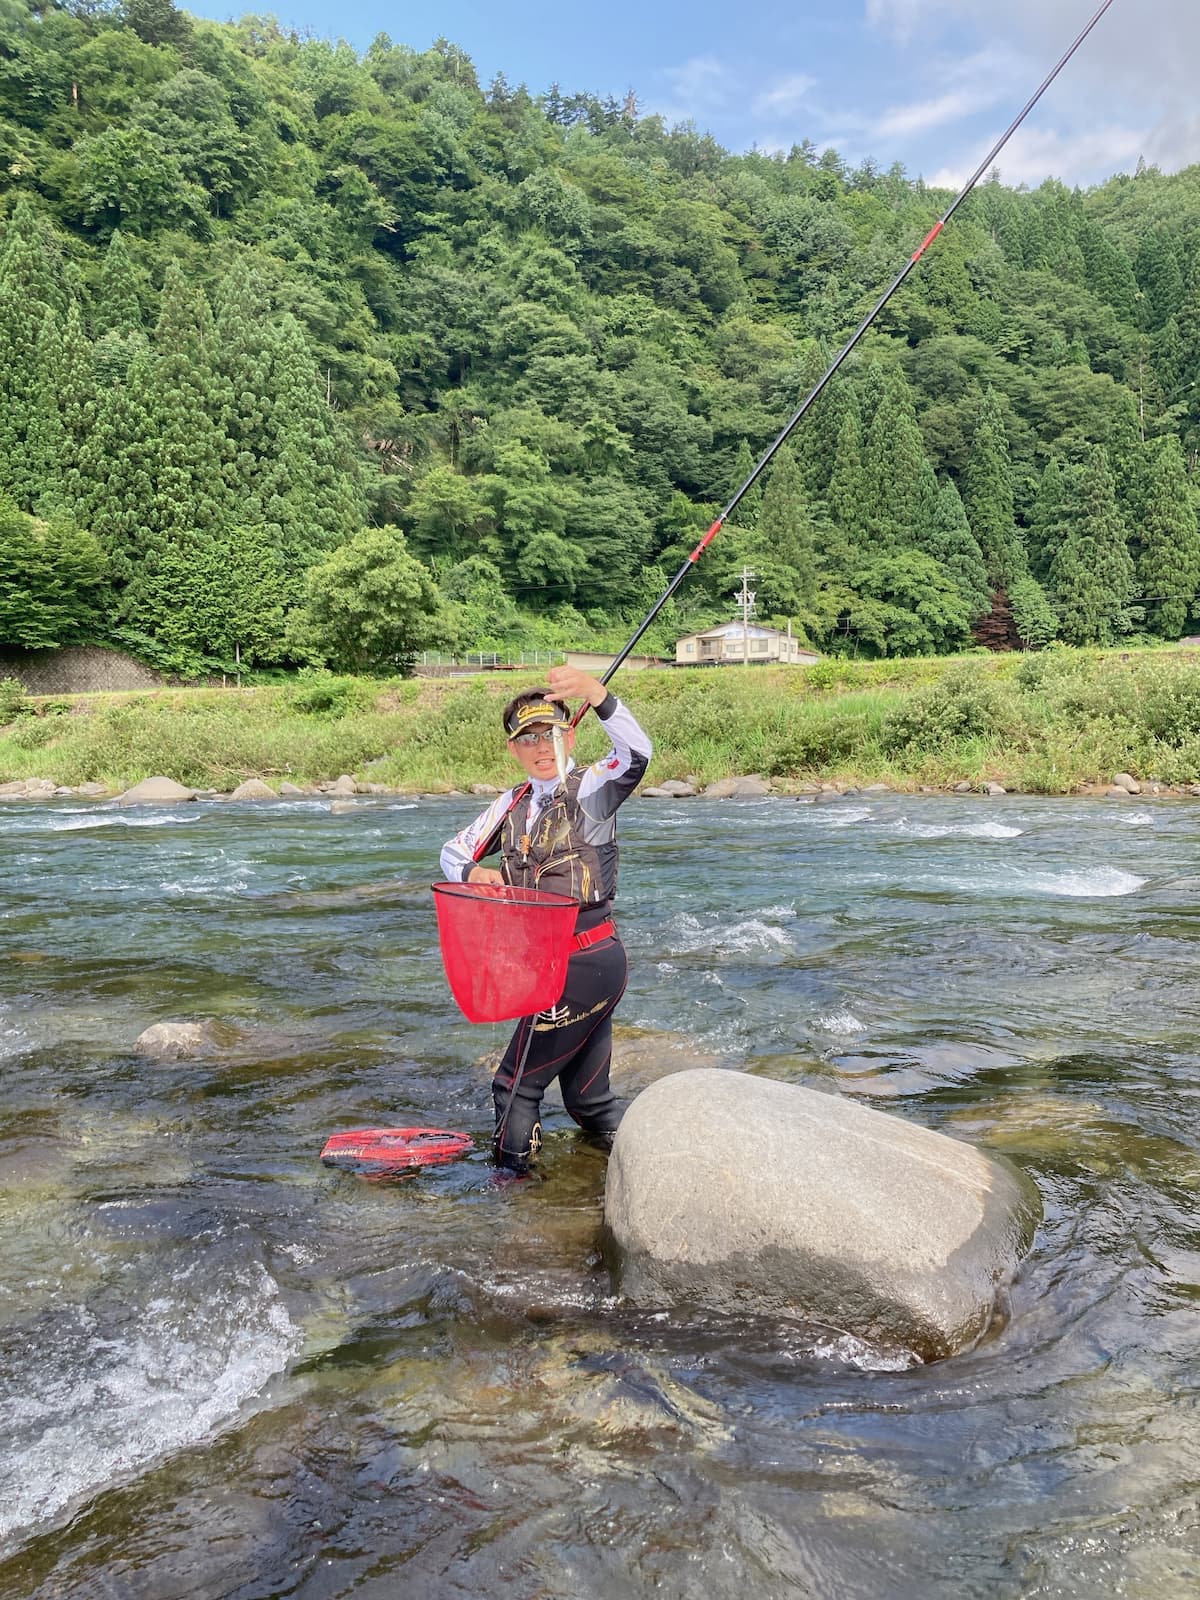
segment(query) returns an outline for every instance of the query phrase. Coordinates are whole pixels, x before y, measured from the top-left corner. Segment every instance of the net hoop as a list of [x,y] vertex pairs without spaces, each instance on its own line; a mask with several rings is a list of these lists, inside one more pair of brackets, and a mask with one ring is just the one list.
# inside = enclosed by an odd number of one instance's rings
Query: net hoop
[[471,1022],[497,1022],[535,1014],[556,1005],[565,987],[568,963],[573,952],[578,903],[567,896],[510,885],[442,882],[432,885],[443,964],[451,991],[464,1016]]
[[429,1128],[365,1128],[334,1134],[326,1142],[320,1153],[320,1160],[329,1166],[394,1171],[452,1162],[472,1148],[474,1140],[465,1133]]

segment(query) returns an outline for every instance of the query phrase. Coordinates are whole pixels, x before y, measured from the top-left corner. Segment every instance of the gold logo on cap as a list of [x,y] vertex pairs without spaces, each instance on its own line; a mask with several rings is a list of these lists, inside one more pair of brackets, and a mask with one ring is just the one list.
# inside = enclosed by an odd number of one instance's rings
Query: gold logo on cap
[[542,703],[522,706],[518,711],[518,723],[522,724],[530,721],[549,721],[553,722],[559,720],[558,708],[542,701]]

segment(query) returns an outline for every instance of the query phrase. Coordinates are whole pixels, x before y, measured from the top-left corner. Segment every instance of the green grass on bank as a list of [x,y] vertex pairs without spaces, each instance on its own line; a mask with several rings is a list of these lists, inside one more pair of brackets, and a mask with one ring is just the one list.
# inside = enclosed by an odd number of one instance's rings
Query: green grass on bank
[[[807,668],[682,669],[621,674],[615,686],[650,731],[657,747],[649,781],[692,776],[703,782],[751,772],[786,781],[886,782],[900,788],[993,780],[1026,792],[1061,793],[1108,780],[1117,770],[1174,784],[1200,782],[1200,656],[1195,652],[1088,652],[1053,649],[1040,654],[860,663],[832,660]],[[68,786],[96,780],[118,789],[154,773],[194,786],[228,790],[247,777],[310,783],[345,773],[397,787],[435,792],[479,782],[508,783],[513,772],[500,731],[499,708],[533,676],[504,675],[386,682],[351,678],[309,678],[249,689],[180,689],[0,702],[0,782],[40,776]],[[580,728],[580,752],[586,760],[602,753],[604,736],[593,717]]]

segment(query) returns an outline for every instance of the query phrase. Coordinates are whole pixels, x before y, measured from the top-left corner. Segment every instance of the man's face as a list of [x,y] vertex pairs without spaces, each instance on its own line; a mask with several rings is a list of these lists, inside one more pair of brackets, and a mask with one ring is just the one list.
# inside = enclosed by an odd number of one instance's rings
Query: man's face
[[[529,777],[543,781],[555,778],[557,774],[551,725],[546,723],[538,723],[523,731],[522,735],[509,739],[508,744],[510,750]],[[565,751],[569,757],[575,742],[575,729],[563,726],[562,734]]]

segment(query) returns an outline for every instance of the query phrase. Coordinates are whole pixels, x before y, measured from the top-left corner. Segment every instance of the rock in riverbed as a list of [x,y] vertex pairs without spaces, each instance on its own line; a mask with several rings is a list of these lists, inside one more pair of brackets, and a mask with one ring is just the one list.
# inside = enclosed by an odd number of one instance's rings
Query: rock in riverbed
[[214,1018],[199,1021],[167,1021],[150,1025],[136,1040],[133,1047],[134,1053],[161,1061],[192,1060],[228,1046],[236,1036],[236,1030]]
[[143,780],[126,791],[118,797],[118,804],[122,806],[141,804],[172,804],[195,801],[197,792],[163,776],[154,776]]
[[759,798],[767,796],[772,792],[770,783],[758,774],[754,775],[721,779],[707,786],[703,791],[704,798],[712,799],[741,798]]
[[47,799],[54,795],[57,787],[52,780],[43,778],[28,778],[0,784],[0,799]]
[[298,1057],[314,1050],[313,1038],[247,1022],[220,1018],[203,1018],[198,1020],[170,1019],[152,1024],[139,1035],[132,1047],[134,1053],[147,1059],[160,1062],[209,1061],[224,1067],[252,1064],[263,1066],[278,1063],[293,1066]]
[[728,1312],[789,1316],[841,1329],[878,1345],[901,1347],[929,1360],[969,1347],[989,1328],[1005,1286],[1028,1248],[1041,1210],[1036,1189],[1018,1170],[970,1145],[840,1097],[737,1072],[697,1069],[655,1081],[634,1101],[618,1131],[606,1178],[605,1217],[618,1291],[641,1307],[688,1302]]

